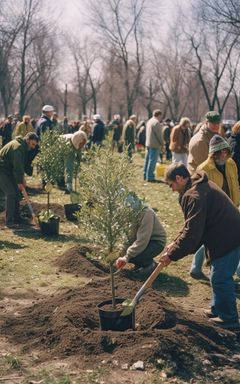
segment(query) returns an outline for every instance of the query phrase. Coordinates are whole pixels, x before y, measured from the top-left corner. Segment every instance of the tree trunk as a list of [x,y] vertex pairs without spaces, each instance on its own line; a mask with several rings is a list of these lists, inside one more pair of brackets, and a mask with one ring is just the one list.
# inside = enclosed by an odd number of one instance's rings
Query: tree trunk
[[113,267],[113,263],[111,263],[110,266],[110,275],[111,283],[112,299],[112,303],[113,309],[116,309],[116,298],[115,287],[114,274]]

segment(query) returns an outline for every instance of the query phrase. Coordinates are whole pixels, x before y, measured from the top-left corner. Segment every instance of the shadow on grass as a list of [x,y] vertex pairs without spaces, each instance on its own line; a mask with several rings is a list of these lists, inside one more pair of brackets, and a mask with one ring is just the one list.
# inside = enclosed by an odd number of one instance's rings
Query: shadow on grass
[[32,187],[34,186],[30,187],[29,186],[27,187],[26,188],[27,193],[31,196],[33,196],[45,193],[45,191],[41,188],[43,187],[38,186]]
[[177,297],[185,296],[189,294],[189,289],[188,285],[185,281],[178,277],[169,275],[166,273],[161,273],[158,277],[153,284],[152,288],[163,293],[166,293],[172,296]]
[[0,241],[0,249],[19,249],[28,248],[28,246],[21,244],[16,243],[8,241]]
[[73,234],[67,234],[69,235],[62,234],[51,236],[46,236],[41,233],[40,229],[33,227],[27,227],[25,228],[19,229],[15,231],[13,231],[13,233],[20,237],[22,237],[30,239],[37,239],[35,240],[41,239],[48,242],[73,242],[89,243],[89,240],[85,239]]

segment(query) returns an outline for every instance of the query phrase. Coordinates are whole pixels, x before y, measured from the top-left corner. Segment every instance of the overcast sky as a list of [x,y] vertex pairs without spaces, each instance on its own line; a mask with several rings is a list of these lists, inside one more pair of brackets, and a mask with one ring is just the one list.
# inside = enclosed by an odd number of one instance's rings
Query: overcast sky
[[[60,29],[65,30],[72,33],[76,35],[87,35],[88,33],[87,23],[88,19],[87,0],[46,0],[55,16],[58,15],[58,22]],[[164,38],[168,29],[168,26],[174,18],[174,14],[177,10],[177,6],[180,2],[181,7],[186,7],[186,10],[189,7],[192,0],[154,0],[156,5],[155,21],[159,22],[158,26],[161,33],[161,38]],[[69,73],[68,66],[64,65],[61,71],[61,82],[63,83],[63,87],[69,77]],[[147,0],[150,6],[153,4],[152,0]],[[159,3],[159,9],[157,6]]]
[[[86,5],[88,0],[48,0],[48,3],[54,6],[57,12],[61,15],[59,18],[59,23],[64,27],[70,28],[74,31],[79,28],[85,28],[86,21],[87,17],[87,9]],[[156,17],[159,17],[159,21],[163,24],[172,18],[177,7],[177,4],[181,4],[182,7],[188,8],[192,0],[155,0],[157,5],[159,2],[159,16],[156,11]],[[151,6],[153,0],[147,0]]]

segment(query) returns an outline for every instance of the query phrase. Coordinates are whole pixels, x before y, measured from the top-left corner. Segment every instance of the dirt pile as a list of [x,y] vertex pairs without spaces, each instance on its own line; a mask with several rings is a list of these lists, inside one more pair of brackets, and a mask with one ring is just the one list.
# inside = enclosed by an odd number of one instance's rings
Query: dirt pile
[[[230,350],[234,354],[237,343],[235,334],[212,327],[203,318],[191,313],[185,313],[182,309],[171,305],[165,297],[158,291],[151,289],[146,293],[136,308],[136,331],[129,330],[124,332],[100,331],[98,313],[96,306],[102,301],[110,298],[111,294],[108,276],[101,271],[101,277],[94,277],[88,284],[77,289],[71,289],[63,293],[52,295],[37,302],[29,308],[22,310],[19,316],[5,319],[1,332],[8,336],[10,340],[19,343],[27,347],[44,351],[44,355],[61,356],[77,355],[84,366],[99,364],[104,361],[117,361],[119,365],[126,364],[130,365],[138,360],[157,365],[164,364],[171,367],[174,374],[193,375],[195,370],[210,369],[213,365],[229,363]],[[117,276],[116,281],[118,296],[132,299],[142,283]],[[83,267],[94,276],[96,271],[96,266],[86,259]],[[208,361],[207,369],[202,361]]]
[[66,252],[59,258],[56,260],[56,264],[62,272],[66,272],[75,274],[87,277],[100,276],[107,276],[108,270],[96,260],[88,260],[88,255],[91,254],[92,250],[90,247],[82,246],[74,246]]
[[[52,210],[54,214],[60,217],[60,221],[64,221],[66,220],[64,214],[64,208],[62,205],[54,203],[51,203],[50,206],[51,212]],[[47,205],[42,203],[32,202],[33,212],[34,210],[35,215],[38,215],[42,210],[46,210],[47,209]]]
[[[50,208],[54,213],[55,214],[60,217],[60,221],[62,222],[66,221],[64,213],[64,207],[59,204],[54,203],[50,205]],[[24,224],[28,224],[27,223],[27,219],[31,217],[29,210],[27,206],[24,201],[21,201],[20,210],[20,214],[26,221]],[[36,216],[43,210],[46,210],[47,206],[46,204],[34,202],[31,202],[32,208],[33,206],[33,211]],[[0,227],[4,227],[5,225],[5,211],[0,213]]]

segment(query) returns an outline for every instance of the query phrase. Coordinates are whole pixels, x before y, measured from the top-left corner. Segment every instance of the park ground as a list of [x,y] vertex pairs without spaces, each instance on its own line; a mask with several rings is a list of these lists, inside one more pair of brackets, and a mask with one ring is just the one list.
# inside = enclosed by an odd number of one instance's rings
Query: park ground
[[[96,321],[95,303],[109,295],[106,271],[91,263],[85,251],[94,247],[89,242],[84,229],[64,219],[63,204],[69,203],[69,196],[55,188],[51,196],[52,207],[61,217],[59,237],[43,237],[37,228],[26,226],[21,232],[4,229],[2,214],[0,220],[0,383],[64,384],[97,383],[155,384],[162,383],[223,383],[236,384],[240,382],[240,360],[239,335],[209,326],[203,316],[201,311],[209,306],[210,290],[208,282],[200,282],[192,279],[189,275],[191,256],[187,257],[177,263],[173,263],[164,271],[139,305],[137,315],[139,324],[135,336],[134,332],[101,334]],[[144,183],[142,176],[143,156],[135,153],[134,162],[135,179],[132,188],[154,208],[166,228],[169,243],[173,239],[183,224],[183,216],[178,204],[178,198],[164,183],[154,184]],[[30,197],[36,212],[46,205],[46,195],[37,190],[39,179],[36,175],[27,182],[34,189]],[[133,295],[141,283],[118,276],[118,283],[121,293]],[[167,313],[172,322],[172,329],[164,329],[161,320]],[[133,370],[134,363],[140,360],[144,363],[144,370]],[[208,275],[208,267],[204,269]]]

